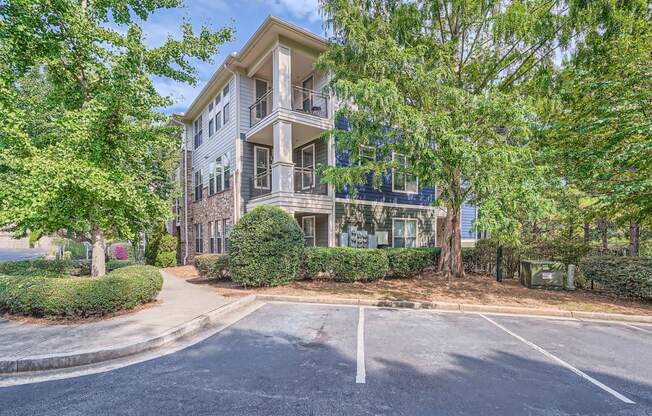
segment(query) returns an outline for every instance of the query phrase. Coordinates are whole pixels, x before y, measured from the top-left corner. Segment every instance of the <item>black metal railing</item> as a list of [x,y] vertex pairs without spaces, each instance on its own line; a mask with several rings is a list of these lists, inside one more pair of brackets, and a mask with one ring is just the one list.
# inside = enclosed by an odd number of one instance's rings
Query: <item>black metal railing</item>
[[271,193],[271,177],[271,170],[266,172],[255,176],[251,178],[250,183],[250,194],[252,198],[260,197]]
[[322,93],[312,90],[307,89],[294,85],[292,88],[292,110],[317,116],[323,118],[328,118],[328,96]]
[[304,193],[326,195],[327,193],[327,185],[321,182],[314,169],[295,166],[294,169],[294,191],[297,193]]
[[250,127],[252,127],[263,119],[269,114],[271,113],[273,106],[273,90],[269,89],[264,95],[257,99],[255,103],[249,107],[250,115]]

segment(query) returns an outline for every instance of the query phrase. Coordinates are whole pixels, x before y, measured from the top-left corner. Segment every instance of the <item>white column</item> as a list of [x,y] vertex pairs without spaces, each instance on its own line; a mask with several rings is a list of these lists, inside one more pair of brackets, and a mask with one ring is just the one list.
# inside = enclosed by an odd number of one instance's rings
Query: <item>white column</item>
[[292,94],[291,75],[291,52],[289,48],[279,44],[273,51],[273,109],[275,110],[279,108],[291,109],[291,98]]
[[292,143],[292,124],[284,121],[277,121],[273,127],[273,151],[272,176],[272,192],[294,192],[293,181]]
[[335,231],[335,214],[333,213],[328,215],[328,245],[329,247],[333,247],[337,245]]

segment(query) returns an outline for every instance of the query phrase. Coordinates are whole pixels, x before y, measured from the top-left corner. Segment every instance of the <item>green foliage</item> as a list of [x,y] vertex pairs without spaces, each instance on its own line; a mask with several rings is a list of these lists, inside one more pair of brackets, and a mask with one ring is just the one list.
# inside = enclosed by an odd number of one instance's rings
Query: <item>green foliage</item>
[[136,262],[135,262],[131,260],[109,260],[106,265],[107,271],[108,272],[121,268],[136,265]]
[[389,269],[389,275],[393,277],[402,278],[413,277],[420,274],[426,267],[437,266],[435,260],[438,256],[439,250],[424,248],[394,248],[385,250],[388,259]]
[[149,266],[131,266],[120,269],[98,278],[63,278],[55,279],[41,276],[23,277],[0,277],[0,311],[14,314],[41,317],[80,317],[99,316],[125,309],[129,309],[153,300],[162,288],[163,280],[157,269]]
[[315,247],[305,249],[303,268],[304,277],[312,279],[324,278],[344,282],[371,281],[383,278],[389,271],[388,255],[384,249],[360,249],[348,247]]
[[206,254],[204,255],[196,256],[193,261],[195,267],[201,276],[207,278],[212,278],[221,279],[229,277],[229,254]]
[[158,227],[149,240],[145,252],[145,260],[147,264],[154,265],[158,267],[172,267],[177,265],[177,239],[173,236],[167,233],[163,227]]
[[652,300],[652,258],[632,257],[593,256],[583,259],[580,265],[580,270],[586,279],[591,280],[599,284],[601,288],[610,292],[621,296],[641,298],[649,300]]
[[120,0],[90,1],[6,0],[0,9],[0,226],[11,226],[15,233],[23,234],[28,230],[45,235],[65,230],[79,240],[131,237],[170,216],[169,203],[175,185],[168,180],[178,160],[179,130],[161,110],[172,103],[171,98],[160,96],[151,79],[159,77],[195,84],[196,78],[195,59],[209,61],[220,45],[232,38],[233,30],[227,27],[215,31],[203,26],[197,34],[189,22],[182,22],[182,39],[169,38],[160,46],[148,49],[140,23],[158,10],[180,6],[180,1]]
[[233,228],[230,238],[229,258],[232,280],[237,283],[247,286],[274,286],[287,283],[296,279],[299,266],[302,259],[304,246],[303,233],[294,218],[289,214],[278,207],[260,206],[242,216]]
[[0,262],[0,275],[17,276],[35,276],[60,277],[69,274],[72,269],[73,263],[67,260],[30,259],[32,260],[24,260],[9,262]]
[[67,240],[64,244],[64,250],[70,252],[73,259],[86,259],[87,250],[85,243],[76,242]]

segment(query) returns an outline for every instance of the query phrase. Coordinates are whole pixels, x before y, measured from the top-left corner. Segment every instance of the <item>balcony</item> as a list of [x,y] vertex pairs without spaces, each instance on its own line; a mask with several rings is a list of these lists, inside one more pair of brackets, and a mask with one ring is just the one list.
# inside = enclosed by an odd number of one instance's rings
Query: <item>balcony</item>
[[[321,182],[319,176],[316,174],[314,169],[309,169],[293,166],[293,173],[294,193],[300,194],[323,195],[328,195],[328,189],[327,184]],[[253,199],[266,196],[272,193],[272,172],[269,171],[253,177],[249,182],[250,198]]]
[[[306,89],[296,85],[292,86],[291,108],[290,110],[297,113],[318,117],[324,119],[329,119],[328,104],[328,96],[322,93],[312,90]],[[273,90],[269,89],[266,93],[257,100],[254,104],[249,107],[250,117],[250,127],[254,127],[271,113],[274,107],[273,95]]]

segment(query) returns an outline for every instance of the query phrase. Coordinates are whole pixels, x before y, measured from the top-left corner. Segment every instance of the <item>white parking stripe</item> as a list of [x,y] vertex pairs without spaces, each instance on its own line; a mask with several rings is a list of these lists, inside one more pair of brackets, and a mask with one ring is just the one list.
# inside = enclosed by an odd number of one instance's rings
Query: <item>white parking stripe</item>
[[641,331],[647,333],[652,334],[652,331],[650,330],[641,328],[630,324],[625,323],[621,324],[623,325],[630,328]]
[[636,404],[633,401],[616,391],[581,371],[535,344],[525,339],[484,315],[482,314],[478,314],[483,318],[494,325],[515,338],[560,364],[576,374],[592,383],[622,401],[629,404]]
[[356,383],[366,383],[365,357],[364,348],[364,308],[360,306],[359,311],[359,318],[357,332],[357,366]]

